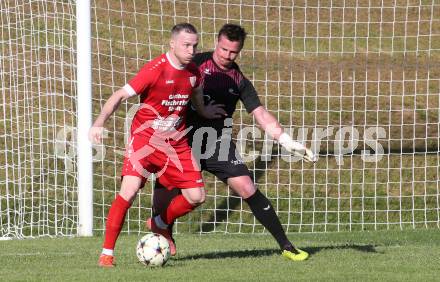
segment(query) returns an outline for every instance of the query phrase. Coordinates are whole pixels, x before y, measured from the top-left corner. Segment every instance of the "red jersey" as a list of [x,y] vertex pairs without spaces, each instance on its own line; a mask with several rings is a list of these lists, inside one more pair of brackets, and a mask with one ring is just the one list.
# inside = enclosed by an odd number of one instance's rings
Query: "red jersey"
[[180,68],[172,63],[167,53],[160,56],[145,64],[135,77],[126,84],[123,88],[131,95],[140,95],[140,106],[133,119],[131,127],[131,135],[139,134],[146,137],[147,142],[151,136],[161,139],[170,139],[170,144],[174,146],[187,141],[185,136],[178,136],[185,128],[185,119],[188,103],[194,88],[198,87],[200,83],[200,74],[197,66],[193,63],[188,64],[185,68]]

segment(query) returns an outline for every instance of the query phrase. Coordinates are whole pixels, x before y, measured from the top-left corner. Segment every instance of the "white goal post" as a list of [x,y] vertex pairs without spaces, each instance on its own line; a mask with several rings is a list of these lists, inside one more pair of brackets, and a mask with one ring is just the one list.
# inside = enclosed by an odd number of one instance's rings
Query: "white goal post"
[[[91,148],[85,133],[108,97],[127,82],[146,62],[167,50],[169,29],[178,22],[191,22],[199,30],[201,51],[214,49],[218,29],[226,22],[242,24],[249,34],[238,62],[242,71],[254,84],[264,105],[276,116],[294,138],[304,142],[320,153],[317,165],[311,165],[288,157],[276,143],[268,139],[240,104],[234,119],[234,136],[259,188],[272,202],[287,232],[322,232],[440,227],[440,2],[433,0],[274,0],[118,0],[114,1],[102,0],[3,0],[0,6],[0,239],[48,236],[100,235],[104,230],[107,211],[120,186],[120,174],[128,126],[136,108],[136,99],[124,103],[107,124],[104,145]],[[175,227],[177,232],[261,233],[266,231],[255,219],[245,203],[212,175],[204,174],[208,198],[204,205],[178,222]],[[123,233],[144,233],[144,220],[151,215],[151,182],[148,182],[129,211]]]
[[90,0],[79,0],[76,5],[77,59],[77,143],[78,199],[78,228],[77,232],[79,236],[91,236],[93,233],[93,192],[92,147],[88,137],[88,132],[92,124],[92,72],[91,49],[91,12]]

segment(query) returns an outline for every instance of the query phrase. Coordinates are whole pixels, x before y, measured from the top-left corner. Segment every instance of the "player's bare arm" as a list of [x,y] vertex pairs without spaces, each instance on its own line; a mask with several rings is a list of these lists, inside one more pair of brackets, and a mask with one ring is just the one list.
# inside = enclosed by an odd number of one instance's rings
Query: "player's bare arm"
[[317,156],[308,148],[302,144],[298,142],[293,140],[287,133],[285,133],[282,127],[278,121],[273,115],[269,113],[265,107],[259,105],[252,113],[260,127],[271,136],[281,144],[288,152],[299,156],[310,162],[317,162]]
[[195,108],[200,116],[201,116],[207,119],[214,119],[221,118],[228,115],[224,109],[224,105],[222,104],[214,104],[214,101],[211,101],[208,105],[204,105],[203,92],[203,91],[202,87],[198,87],[194,89],[191,100],[192,104]]
[[112,94],[106,102],[103,107],[99,115],[95,121],[93,125],[89,131],[89,140],[94,143],[98,144],[102,142],[102,138],[104,129],[104,124],[108,119],[117,109],[121,103],[130,97],[129,93],[125,89],[121,88]]

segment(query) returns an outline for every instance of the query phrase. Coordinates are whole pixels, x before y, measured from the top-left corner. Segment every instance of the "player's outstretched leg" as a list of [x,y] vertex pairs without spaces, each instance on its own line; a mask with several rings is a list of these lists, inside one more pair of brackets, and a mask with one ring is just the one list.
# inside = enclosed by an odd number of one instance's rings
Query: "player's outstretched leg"
[[304,260],[308,258],[308,253],[304,251],[298,249],[289,241],[281,224],[278,217],[275,212],[273,207],[270,202],[265,195],[263,195],[260,191],[256,189],[255,193],[249,197],[245,199],[254,215],[257,219],[272,235],[276,239],[282,251],[283,256],[294,261],[300,261]]

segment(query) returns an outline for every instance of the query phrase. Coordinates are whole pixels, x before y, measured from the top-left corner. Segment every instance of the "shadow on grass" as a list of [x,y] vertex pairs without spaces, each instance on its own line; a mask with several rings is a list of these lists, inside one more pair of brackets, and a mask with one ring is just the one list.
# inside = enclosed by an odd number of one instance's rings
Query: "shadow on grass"
[[[179,260],[185,260],[208,259],[238,258],[257,257],[271,256],[276,254],[280,254],[280,249],[260,249],[258,250],[250,250],[228,251],[224,251],[199,254],[182,257],[179,257]],[[350,249],[362,252],[377,253],[375,246],[371,245],[345,245],[341,246],[327,246],[307,247],[302,249],[306,251],[311,255],[315,254],[323,250],[343,250]]]
[[375,246],[371,245],[364,245],[346,244],[348,245],[334,246],[325,246],[309,247],[301,248],[306,251],[311,255],[312,255],[319,252],[323,250],[345,250],[349,249],[358,251],[360,252],[377,253]]

